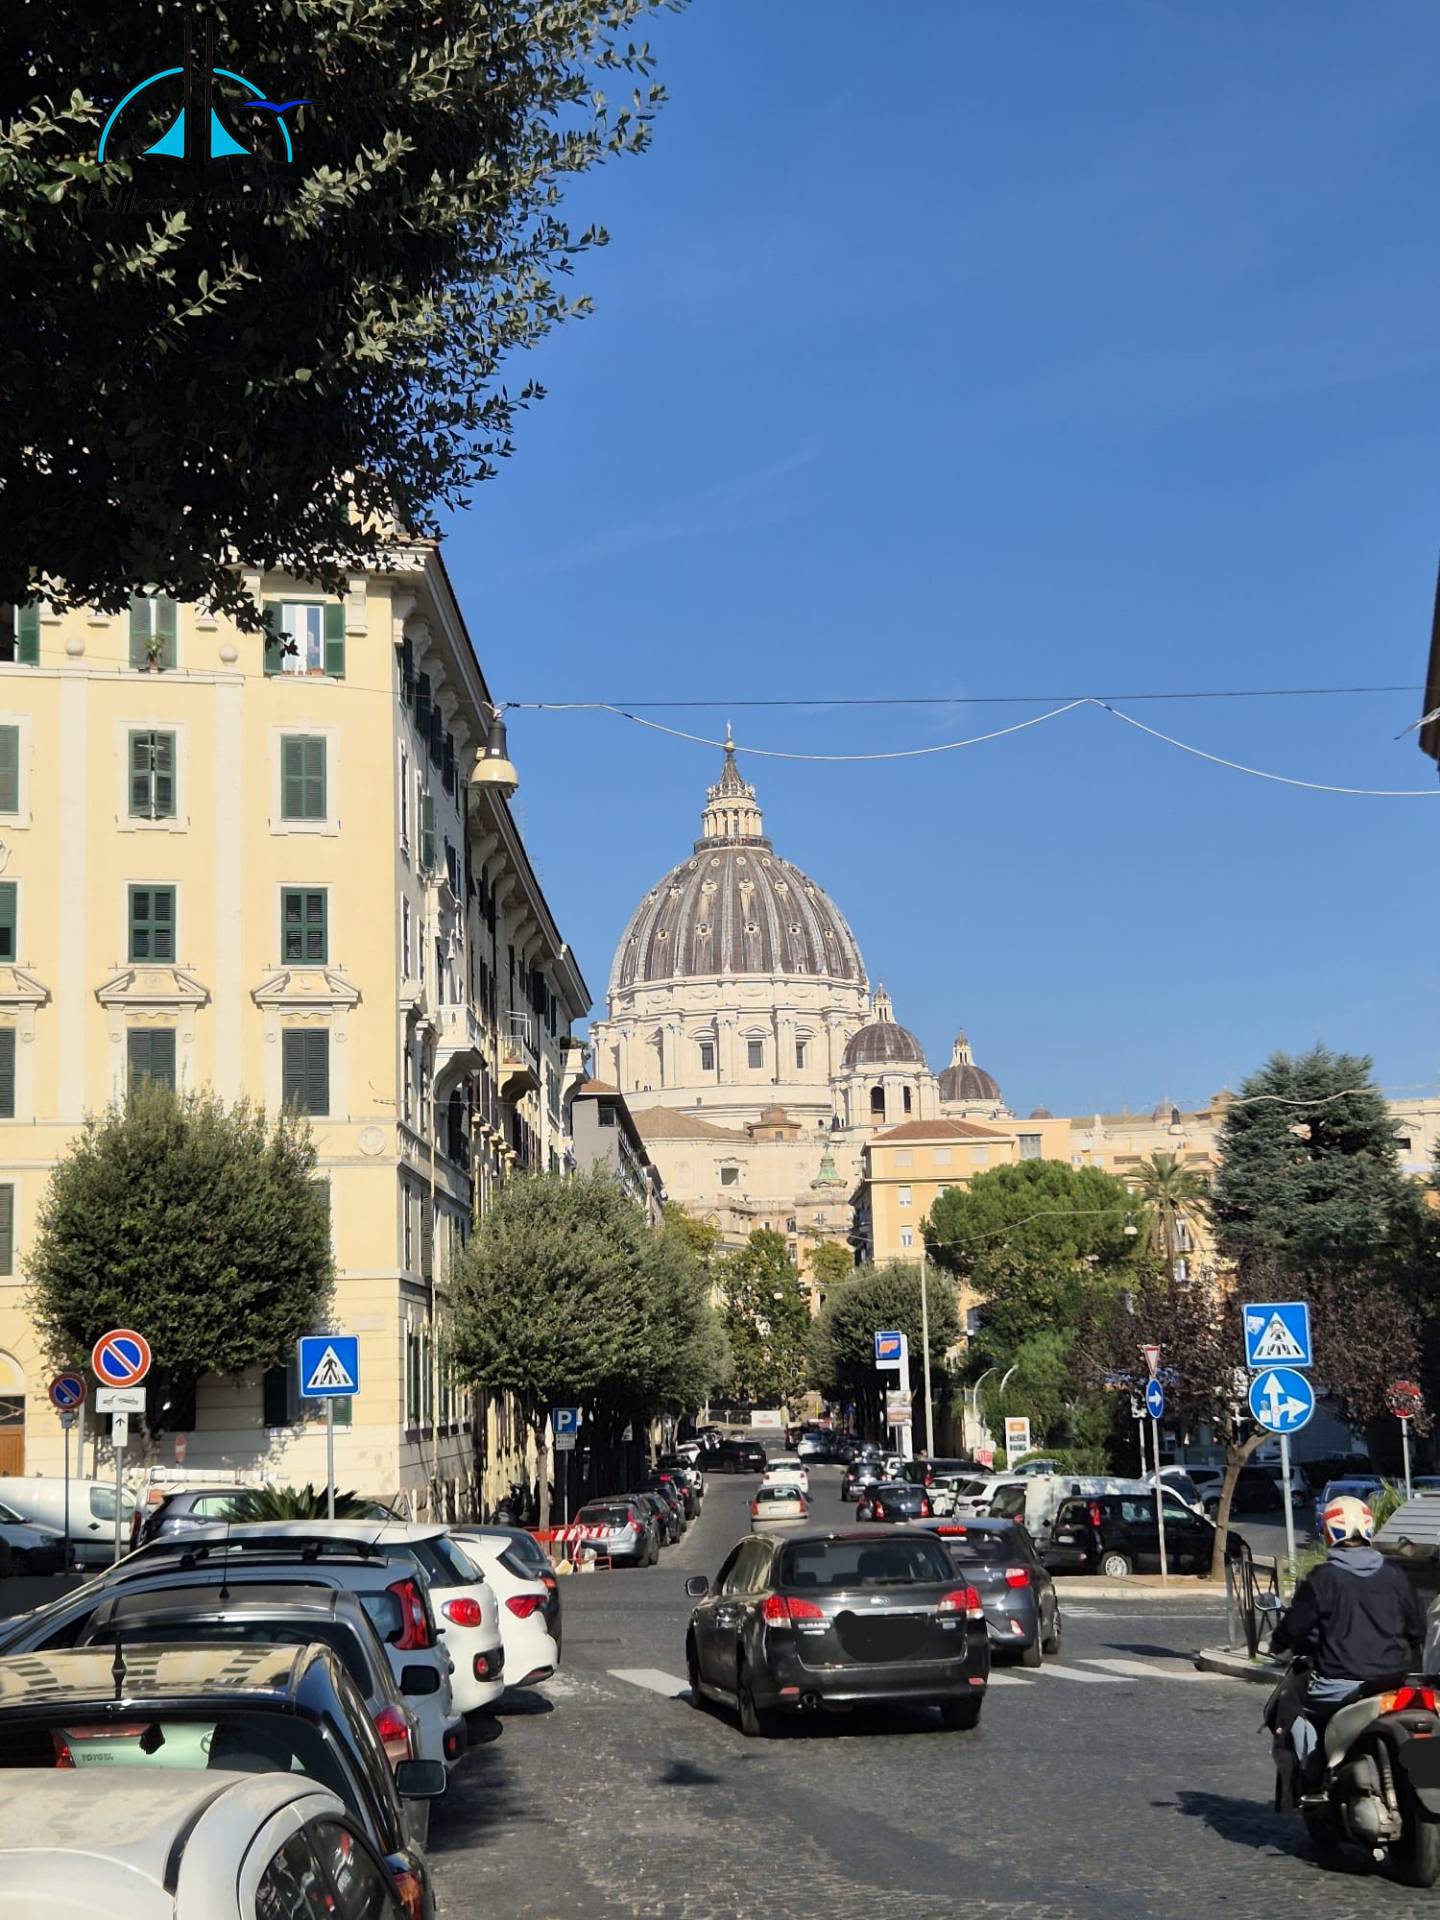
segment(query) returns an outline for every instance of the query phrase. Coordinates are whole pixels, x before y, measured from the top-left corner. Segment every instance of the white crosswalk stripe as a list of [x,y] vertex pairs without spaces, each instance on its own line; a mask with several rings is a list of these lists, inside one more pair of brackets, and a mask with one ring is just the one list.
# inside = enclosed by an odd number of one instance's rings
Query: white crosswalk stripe
[[668,1698],[677,1698],[688,1695],[689,1687],[687,1679],[674,1676],[657,1669],[642,1668],[609,1670],[610,1676]]
[[1125,1677],[1149,1680],[1158,1678],[1206,1684],[1219,1680],[1224,1676],[1199,1671],[1190,1666],[1179,1665],[1172,1661],[1094,1657],[1085,1663]]
[[[1082,1684],[1126,1685],[1139,1682],[1172,1681],[1209,1684],[1224,1677],[1197,1671],[1177,1659],[1147,1660],[1120,1657],[1084,1656],[1080,1660],[1062,1664],[1047,1662],[1040,1668],[1021,1671],[992,1670],[989,1681],[990,1688],[1029,1688],[1046,1677]],[[689,1696],[687,1679],[654,1668],[611,1669],[608,1676],[673,1701]]]
[[1033,1671],[1037,1677],[1046,1676],[1091,1684],[1124,1684],[1121,1676],[1109,1673],[1097,1673],[1080,1666],[1048,1664]]

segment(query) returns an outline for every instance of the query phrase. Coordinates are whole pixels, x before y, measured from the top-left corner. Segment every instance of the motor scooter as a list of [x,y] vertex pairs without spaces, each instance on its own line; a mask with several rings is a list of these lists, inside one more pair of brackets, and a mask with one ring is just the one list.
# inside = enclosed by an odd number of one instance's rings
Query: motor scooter
[[[1418,1677],[1395,1687],[1364,1693],[1315,1721],[1323,1756],[1323,1774],[1310,1762],[1313,1791],[1301,1791],[1299,1808],[1314,1850],[1322,1860],[1335,1860],[1346,1842],[1354,1842],[1391,1868],[1409,1885],[1428,1888],[1440,1881],[1440,1701],[1430,1679]],[[1274,1627],[1284,1606],[1276,1595],[1262,1595],[1256,1603]],[[1282,1744],[1289,1736],[1276,1732],[1277,1773],[1276,1806],[1283,1806]],[[1272,1707],[1286,1686],[1287,1674],[1270,1698]],[[1297,1658],[1289,1673],[1305,1671],[1309,1663]],[[1266,1726],[1274,1717],[1267,1707]]]

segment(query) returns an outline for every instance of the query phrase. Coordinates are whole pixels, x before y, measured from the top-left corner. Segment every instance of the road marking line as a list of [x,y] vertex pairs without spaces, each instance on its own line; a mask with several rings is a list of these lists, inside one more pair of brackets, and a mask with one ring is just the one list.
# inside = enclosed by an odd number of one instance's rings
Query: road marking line
[[618,1669],[608,1670],[610,1676],[671,1699],[687,1696],[689,1691],[688,1679],[667,1674],[659,1669]]
[[1123,1684],[1121,1677],[1113,1674],[1091,1672],[1078,1667],[1047,1664],[1040,1668],[1032,1671],[1036,1673],[1086,1683],[1109,1684]]
[[991,1671],[988,1682],[988,1687],[1007,1686],[1023,1687],[1030,1684],[1018,1675]]
[[1206,1682],[1221,1677],[1159,1661],[1142,1661],[1138,1659],[1085,1657],[1085,1665],[1097,1667],[1116,1674],[1148,1680],[1159,1679]]

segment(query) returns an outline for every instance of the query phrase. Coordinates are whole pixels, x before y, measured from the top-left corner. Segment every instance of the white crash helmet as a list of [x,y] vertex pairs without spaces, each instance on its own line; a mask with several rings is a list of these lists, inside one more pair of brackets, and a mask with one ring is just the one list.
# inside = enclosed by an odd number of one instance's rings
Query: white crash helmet
[[1368,1504],[1356,1497],[1341,1495],[1331,1500],[1325,1508],[1322,1517],[1322,1529],[1325,1540],[1330,1545],[1338,1545],[1350,1538],[1368,1542],[1372,1540],[1375,1528],[1374,1516]]

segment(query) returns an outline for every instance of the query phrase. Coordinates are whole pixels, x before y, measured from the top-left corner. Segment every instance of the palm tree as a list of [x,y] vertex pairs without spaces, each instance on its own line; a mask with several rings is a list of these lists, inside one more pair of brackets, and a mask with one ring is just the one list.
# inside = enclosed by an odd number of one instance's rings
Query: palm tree
[[1176,1153],[1158,1150],[1127,1174],[1127,1180],[1146,1213],[1149,1250],[1163,1255],[1167,1277],[1173,1279],[1182,1221],[1187,1224],[1206,1213],[1210,1192],[1208,1179],[1201,1173],[1185,1167]]
[[[231,1506],[228,1518],[237,1523],[269,1522],[326,1518],[328,1505],[326,1488],[317,1489],[310,1483],[303,1488],[270,1485],[240,1491]],[[373,1503],[349,1492],[337,1492],[335,1498],[335,1515],[337,1519],[373,1518]]]

